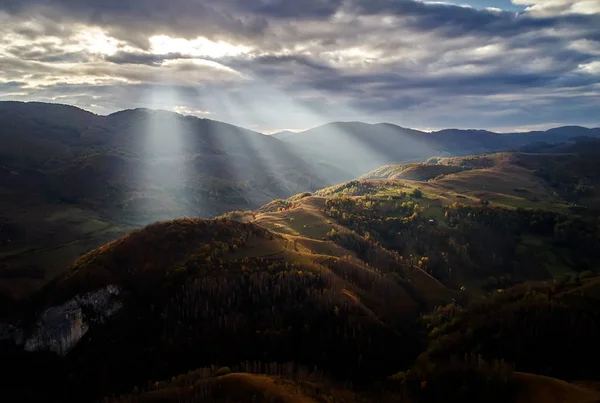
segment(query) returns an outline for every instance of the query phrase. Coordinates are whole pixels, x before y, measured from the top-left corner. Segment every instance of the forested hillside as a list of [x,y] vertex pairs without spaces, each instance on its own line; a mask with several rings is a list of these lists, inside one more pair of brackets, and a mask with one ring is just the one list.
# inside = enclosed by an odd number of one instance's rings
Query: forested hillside
[[[349,173],[301,157],[302,153],[279,140],[217,122],[146,110],[126,111],[104,117],[67,107],[30,104],[1,104],[2,119],[12,122],[0,129],[4,211],[0,225],[2,302],[0,312],[0,355],[10,371],[2,390],[8,401],[319,402],[465,402],[595,402],[598,398],[599,323],[600,223],[598,217],[598,139],[586,137],[559,144],[535,142],[516,151],[464,156],[433,154],[426,160],[383,166],[354,181],[336,181]],[[403,131],[421,151],[440,152],[416,131]],[[188,218],[223,213],[215,219]]]
[[[326,397],[342,401],[433,402],[546,402],[563,395],[566,402],[593,402],[599,397],[593,386],[597,382],[598,294],[600,223],[588,210],[593,206],[564,200],[547,179],[522,164],[531,154],[496,154],[484,156],[429,161],[428,166],[462,167],[425,181],[394,179],[363,179],[271,202],[256,211],[233,211],[215,220],[184,219],[153,224],[88,253],[19,309],[23,324],[4,328],[6,359],[31,360],[26,373],[14,371],[9,393],[38,400],[42,389],[46,399],[65,398],[65,389],[76,402],[116,395],[115,401],[252,401],[322,401]],[[516,187],[539,191],[540,205],[527,198],[513,205],[500,201],[509,198]],[[463,173],[470,173],[470,183],[487,183],[484,194],[451,188]],[[520,171],[509,185],[484,179],[507,174]],[[40,378],[40,389],[27,389],[19,380]],[[28,354],[10,346],[21,339]],[[543,163],[544,154],[536,154],[534,162]],[[392,168],[377,171],[383,176]]]

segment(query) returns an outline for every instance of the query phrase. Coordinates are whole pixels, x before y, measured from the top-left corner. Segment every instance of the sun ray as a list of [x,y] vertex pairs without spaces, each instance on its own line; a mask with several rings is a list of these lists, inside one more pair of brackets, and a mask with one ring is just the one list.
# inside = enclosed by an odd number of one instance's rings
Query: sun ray
[[181,103],[178,98],[177,93],[172,87],[157,85],[150,89],[145,100],[152,109],[135,111],[134,135],[142,162],[140,172],[131,174],[138,185],[136,193],[129,200],[129,207],[136,218],[143,223],[194,215],[201,210],[199,206],[193,207],[186,192],[190,181],[189,161],[190,157],[186,146],[189,130],[186,126],[185,119],[173,112],[169,111]]

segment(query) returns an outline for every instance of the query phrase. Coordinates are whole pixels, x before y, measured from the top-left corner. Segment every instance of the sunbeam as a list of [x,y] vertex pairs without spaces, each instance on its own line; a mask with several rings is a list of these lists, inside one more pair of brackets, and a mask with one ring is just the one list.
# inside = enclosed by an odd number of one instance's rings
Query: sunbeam
[[[259,77],[253,76],[251,82],[242,87],[228,91],[214,91],[208,95],[216,110],[220,111],[219,118],[225,121],[234,122],[259,131],[266,127],[285,124],[285,120],[294,122],[299,121],[321,122],[325,125],[320,128],[322,134],[318,139],[299,132],[295,143],[298,147],[280,147],[273,153],[274,148],[260,149],[251,136],[246,139],[254,155],[259,158],[271,174],[275,186],[282,186],[285,190],[286,176],[293,170],[282,171],[282,167],[286,165],[286,154],[291,153],[305,160],[307,166],[330,159],[330,155],[315,149],[315,143],[324,144],[323,150],[334,148],[338,151],[337,159],[346,160],[346,166],[357,167],[349,175],[333,174],[326,179],[330,182],[342,179],[349,179],[382,165],[395,162],[392,150],[386,149],[385,142],[391,137],[400,135],[389,127],[381,126],[377,128],[382,138],[371,141],[363,137],[356,129],[356,124],[326,124],[339,116],[360,116],[360,112],[341,103],[331,103],[320,109],[318,104],[311,105],[311,100],[296,98]],[[408,138],[402,145],[408,149],[424,146]],[[308,89],[304,92],[319,93],[314,89]],[[320,171],[313,166],[309,171],[315,172]],[[306,183],[308,191],[312,184]]]
[[[277,197],[290,196],[300,191],[315,191],[321,186],[351,179],[385,164],[394,163],[396,151],[387,146],[392,138],[397,137],[393,143],[409,150],[424,147],[419,141],[399,133],[395,127],[382,125],[327,123],[339,117],[357,116],[361,114],[343,102],[322,101],[317,90],[307,88],[304,92],[314,94],[311,99],[299,98],[257,76],[248,76],[247,80],[234,89],[215,85],[199,85],[196,99],[190,99],[190,93],[182,93],[174,80],[156,84],[147,91],[142,103],[153,110],[137,111],[136,126],[139,155],[143,162],[141,172],[132,173],[139,188],[127,201],[128,211],[141,223],[186,216],[207,217],[220,214],[232,206],[244,206],[254,208]],[[294,146],[260,133],[264,128],[283,124],[291,119],[294,125],[301,121],[322,122],[323,126],[316,129],[318,133],[298,133]],[[205,115],[260,131],[259,133],[205,119]],[[377,132],[376,138],[365,138],[360,130]],[[182,116],[172,112],[188,113],[196,116]],[[337,150],[335,156],[328,155],[331,149]],[[316,143],[325,145],[322,149],[315,147]],[[218,209],[206,207],[218,204]],[[210,111],[219,111],[214,116]]]
[[184,118],[170,111],[180,104],[175,89],[159,85],[152,88],[147,96],[146,101],[153,110],[141,110],[135,111],[134,121],[137,145],[142,162],[140,172],[131,173],[138,185],[138,190],[129,201],[128,206],[138,220],[146,223],[161,220],[194,215],[202,208],[191,208],[187,190],[191,179],[188,167],[187,138],[188,133]]

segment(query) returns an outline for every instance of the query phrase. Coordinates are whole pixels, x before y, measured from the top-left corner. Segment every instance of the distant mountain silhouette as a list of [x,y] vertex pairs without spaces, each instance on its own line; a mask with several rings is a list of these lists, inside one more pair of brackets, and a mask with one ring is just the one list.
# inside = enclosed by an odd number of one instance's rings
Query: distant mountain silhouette
[[576,126],[561,127],[549,130],[524,133],[496,133],[484,130],[471,130],[449,129],[428,133],[386,123],[378,124],[367,124],[359,122],[340,122],[329,124],[292,135],[280,136],[281,140],[295,147],[306,156],[312,155],[321,158],[327,158],[328,162],[350,172],[358,176],[383,165],[424,159],[434,156],[456,156],[516,149],[525,145],[542,141],[553,143],[560,143],[579,136],[600,137],[600,128],[592,129]]

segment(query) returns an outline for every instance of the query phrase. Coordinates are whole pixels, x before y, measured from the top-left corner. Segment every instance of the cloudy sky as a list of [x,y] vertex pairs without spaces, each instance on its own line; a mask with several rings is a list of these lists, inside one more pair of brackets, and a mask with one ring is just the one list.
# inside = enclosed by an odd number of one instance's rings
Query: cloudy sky
[[260,131],[299,130],[336,120],[387,121],[407,127],[430,129],[450,127],[504,130],[542,128],[566,124],[600,126],[600,0],[466,0],[462,2],[389,0],[0,0],[0,100],[30,100],[67,103],[101,114],[137,107],[161,108],[233,123]]

